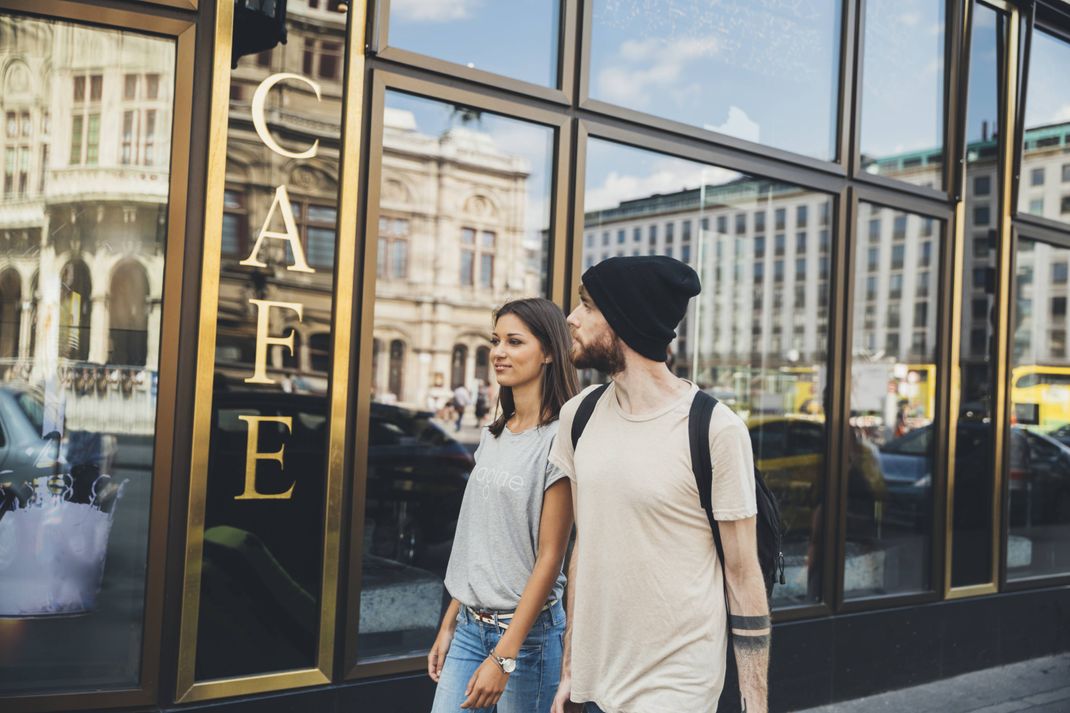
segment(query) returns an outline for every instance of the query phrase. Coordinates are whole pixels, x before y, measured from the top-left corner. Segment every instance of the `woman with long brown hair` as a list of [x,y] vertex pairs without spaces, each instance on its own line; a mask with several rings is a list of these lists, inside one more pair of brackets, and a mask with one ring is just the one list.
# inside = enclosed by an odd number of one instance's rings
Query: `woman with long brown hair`
[[445,582],[452,599],[428,658],[428,674],[438,684],[432,713],[454,713],[495,709],[500,713],[549,713],[560,674],[565,618],[561,597],[564,584],[562,565],[573,520],[570,482],[563,472],[548,463],[548,455],[557,430],[560,407],[579,391],[575,371],[569,359],[570,337],[562,310],[549,300],[533,298],[509,302],[495,312],[491,357],[499,387],[499,416],[482,432],[474,467],[467,484]]

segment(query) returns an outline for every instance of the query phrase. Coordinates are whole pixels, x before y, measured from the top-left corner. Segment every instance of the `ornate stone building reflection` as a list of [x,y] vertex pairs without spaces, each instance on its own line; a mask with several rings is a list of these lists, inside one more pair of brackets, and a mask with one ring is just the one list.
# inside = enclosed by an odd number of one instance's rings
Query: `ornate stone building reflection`
[[[379,234],[366,236],[378,249],[372,384],[375,399],[424,409],[439,406],[453,387],[490,381],[488,337],[491,310],[507,298],[537,294],[540,276],[533,270],[523,228],[528,162],[498,149],[489,135],[478,129],[478,115],[456,110],[452,127],[437,137],[422,133],[412,112],[385,109]],[[344,13],[295,3],[289,7],[289,42],[270,53],[243,58],[233,74],[220,293],[217,369],[235,379],[246,376],[253,360],[255,319],[249,299],[269,299],[304,304],[303,319],[288,311],[273,311],[272,335],[294,330],[294,353],[273,346],[268,367],[291,391],[326,391],[335,235],[339,141]],[[287,185],[304,251],[315,275],[286,271],[287,258],[279,247],[262,247],[261,257],[269,267],[253,273],[236,263],[247,255],[269,211],[278,182]],[[266,76],[286,71],[311,78],[321,85],[322,101],[302,82],[279,83],[268,97],[267,121],[280,142],[293,148],[319,140],[317,159],[292,161],[267,149],[254,130],[250,108],[252,94]],[[277,210],[271,229],[282,230]]]
[[158,364],[171,117],[172,59],[152,46],[152,40],[66,25],[16,23],[15,17],[0,17],[0,153],[4,162],[0,207],[0,377],[6,382],[49,382],[50,396],[56,397],[54,374],[66,388],[66,428],[94,430],[110,422],[109,431],[151,434],[154,417],[151,394]]

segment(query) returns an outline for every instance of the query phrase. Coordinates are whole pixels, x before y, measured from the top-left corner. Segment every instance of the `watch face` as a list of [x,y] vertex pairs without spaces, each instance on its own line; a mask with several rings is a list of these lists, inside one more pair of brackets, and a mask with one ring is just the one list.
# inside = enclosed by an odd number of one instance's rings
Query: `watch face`
[[502,658],[502,668],[505,673],[511,673],[515,671],[516,665],[516,660],[509,658]]

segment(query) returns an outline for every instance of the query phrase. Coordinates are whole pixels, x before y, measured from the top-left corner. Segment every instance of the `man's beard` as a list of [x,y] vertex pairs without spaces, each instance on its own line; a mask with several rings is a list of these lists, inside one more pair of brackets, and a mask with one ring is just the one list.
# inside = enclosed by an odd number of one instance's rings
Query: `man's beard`
[[[607,335],[598,341],[585,346],[574,340],[572,359],[574,366],[579,369],[591,368],[608,375],[612,375],[622,372],[625,367],[625,358],[621,340],[617,335]],[[579,349],[578,353],[574,350]]]

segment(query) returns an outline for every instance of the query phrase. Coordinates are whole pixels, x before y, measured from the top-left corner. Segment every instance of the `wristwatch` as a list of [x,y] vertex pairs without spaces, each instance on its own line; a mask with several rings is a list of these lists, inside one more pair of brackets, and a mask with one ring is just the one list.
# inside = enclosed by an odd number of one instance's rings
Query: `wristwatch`
[[517,662],[515,658],[500,657],[496,653],[496,651],[492,651],[490,655],[505,674],[510,674],[515,671]]

